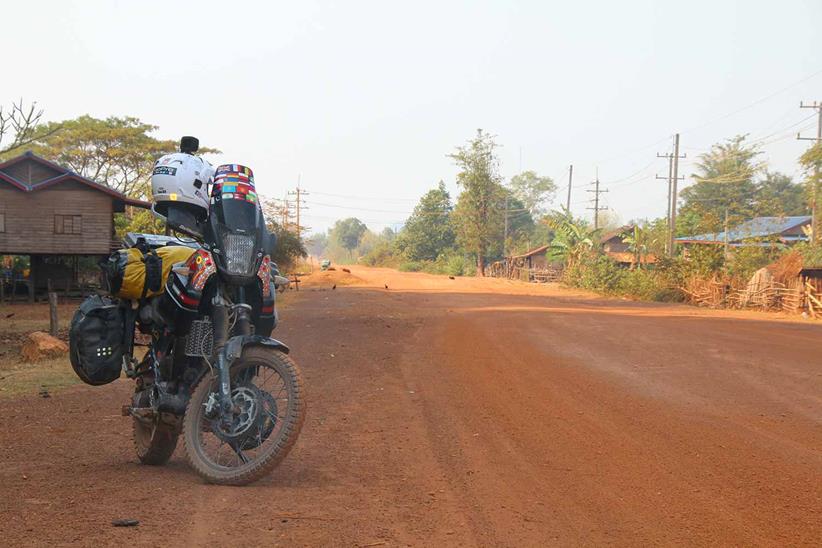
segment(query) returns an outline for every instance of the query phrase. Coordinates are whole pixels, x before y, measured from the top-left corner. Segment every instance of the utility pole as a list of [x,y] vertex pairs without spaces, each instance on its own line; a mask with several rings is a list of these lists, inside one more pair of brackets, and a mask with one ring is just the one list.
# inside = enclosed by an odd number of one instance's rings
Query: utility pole
[[[812,224],[811,222],[812,231],[811,236],[813,245],[819,241],[817,226],[818,211],[818,196],[820,173],[818,165],[815,168],[812,193]],[[804,137],[797,133],[797,140],[808,140],[813,141],[817,144],[822,142],[822,102],[815,101],[811,104],[806,104],[800,101],[800,108],[809,108],[816,109],[818,114],[817,133],[816,138]]]
[[680,179],[678,173],[679,163],[679,159],[687,157],[679,154],[680,146],[680,136],[678,132],[674,138],[674,150],[672,158],[673,166],[672,170],[671,183],[670,220],[669,243],[668,248],[672,257],[675,252],[675,240],[676,222],[678,191],[677,186]]
[[508,213],[509,205],[509,198],[507,189],[505,195],[504,218],[504,228],[503,251],[503,257],[506,258],[507,256],[507,242],[509,226],[509,211]]
[[569,165],[568,186],[568,192],[567,197],[566,208],[570,213],[571,197],[572,184],[573,172],[573,165]]
[[289,191],[288,194],[295,196],[296,214],[296,235],[301,239],[302,231],[306,228],[301,225],[301,210],[306,207],[302,197],[308,195],[306,191],[301,189],[300,185],[301,179],[301,175],[299,175],[296,189],[293,191]]
[[594,228],[596,231],[599,227],[599,212],[608,208],[606,207],[599,207],[599,198],[602,193],[608,192],[608,190],[600,190],[600,181],[598,177],[598,169],[597,174],[595,181],[590,184],[594,185],[594,190],[586,190],[594,194],[594,198],[591,200],[594,204],[594,207],[586,208],[594,211]]
[[281,227],[288,231],[291,224],[293,205],[291,201],[287,199],[288,194],[287,192],[284,199],[274,199],[274,210],[277,215],[279,215]]
[[726,267],[730,258],[729,243],[729,233],[728,235],[729,227],[729,210],[726,206],[725,210],[724,229],[724,256]]
[[[663,154],[657,153],[657,158],[666,158],[668,161],[668,172],[667,177],[656,175],[656,180],[666,180],[668,184],[668,189],[666,207],[666,217],[668,236],[665,244],[668,255],[672,257],[671,238],[674,228],[671,221],[672,215],[673,169],[673,163],[674,155],[671,153],[665,153]],[[685,177],[679,177],[678,180],[683,180]]]
[[672,182],[672,178],[673,158],[672,154],[668,153],[663,154],[657,153],[657,158],[668,158],[668,172],[667,177],[662,177],[658,175],[654,175],[657,180],[667,180],[668,188],[666,210],[667,238],[665,244],[666,251],[668,256],[672,256],[672,252],[669,246],[670,242],[671,222],[671,204]]

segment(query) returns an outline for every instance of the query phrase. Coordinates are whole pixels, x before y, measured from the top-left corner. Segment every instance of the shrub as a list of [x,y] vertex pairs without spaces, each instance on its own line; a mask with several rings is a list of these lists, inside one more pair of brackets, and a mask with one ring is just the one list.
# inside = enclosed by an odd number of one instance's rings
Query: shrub
[[577,286],[586,289],[608,293],[612,293],[616,290],[625,271],[614,261],[605,255],[599,254],[587,257],[579,263],[578,272]]
[[360,262],[368,266],[376,266],[391,267],[396,266],[400,259],[395,255],[393,246],[391,241],[382,240],[376,244],[373,248],[360,259]]
[[452,251],[440,254],[434,262],[426,262],[424,270],[431,273],[458,276],[463,276],[471,271],[471,263],[465,259],[463,255]]
[[677,301],[681,300],[681,293],[673,286],[671,286],[669,281],[663,272],[651,270],[643,270],[637,269],[624,272],[619,281],[617,292],[622,295],[638,299],[656,301]]
[[425,265],[419,261],[406,261],[399,264],[398,270],[405,272],[417,272],[422,271]]

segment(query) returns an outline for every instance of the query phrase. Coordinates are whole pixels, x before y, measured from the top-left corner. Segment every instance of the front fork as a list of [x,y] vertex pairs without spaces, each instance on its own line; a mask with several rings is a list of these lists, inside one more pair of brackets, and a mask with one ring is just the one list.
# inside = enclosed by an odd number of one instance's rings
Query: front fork
[[235,310],[236,318],[234,326],[235,336],[229,339],[229,305],[219,292],[212,300],[212,316],[214,351],[216,358],[216,375],[218,379],[218,386],[217,397],[219,404],[219,414],[224,424],[231,423],[234,407],[231,392],[230,370],[233,363],[239,356],[241,350],[236,343],[251,332],[251,319],[250,315],[251,307],[245,303],[245,289],[241,287],[238,291],[238,303],[230,307]]

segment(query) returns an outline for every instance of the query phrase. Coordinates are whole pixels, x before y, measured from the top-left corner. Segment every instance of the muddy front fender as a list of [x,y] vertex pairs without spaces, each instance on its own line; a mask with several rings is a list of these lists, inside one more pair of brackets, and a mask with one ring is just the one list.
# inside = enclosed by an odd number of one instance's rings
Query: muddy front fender
[[258,335],[242,335],[232,337],[227,341],[224,350],[229,366],[242,355],[243,349],[247,346],[258,346],[272,348],[280,351],[286,354],[290,352],[289,347],[283,343],[275,339]]

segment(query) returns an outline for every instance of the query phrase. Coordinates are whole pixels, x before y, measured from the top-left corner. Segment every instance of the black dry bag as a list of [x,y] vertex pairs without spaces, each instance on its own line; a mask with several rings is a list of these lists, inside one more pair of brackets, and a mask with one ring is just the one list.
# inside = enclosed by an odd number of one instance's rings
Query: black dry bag
[[125,312],[114,299],[93,295],[84,300],[74,315],[71,323],[69,335],[70,351],[70,361],[75,372],[86,384],[99,385],[110,383],[118,378],[122,367],[124,351]]

